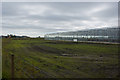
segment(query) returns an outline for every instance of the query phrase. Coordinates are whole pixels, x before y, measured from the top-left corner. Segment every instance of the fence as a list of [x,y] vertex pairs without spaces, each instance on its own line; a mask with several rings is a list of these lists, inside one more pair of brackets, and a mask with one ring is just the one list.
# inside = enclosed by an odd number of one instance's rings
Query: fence
[[[56,77],[52,75],[38,67],[33,65],[33,64],[30,63],[26,60],[24,58],[15,56],[12,54],[11,57],[11,78],[16,78],[16,76],[15,75],[18,70],[22,72],[22,74],[23,74],[28,78],[54,78]],[[26,70],[29,68],[23,67],[25,65],[29,66],[30,69],[33,70],[33,73],[27,72],[31,70]],[[19,59],[19,61],[22,61],[18,63],[23,65],[21,68],[20,65],[17,64],[18,62],[17,63],[15,58]]]

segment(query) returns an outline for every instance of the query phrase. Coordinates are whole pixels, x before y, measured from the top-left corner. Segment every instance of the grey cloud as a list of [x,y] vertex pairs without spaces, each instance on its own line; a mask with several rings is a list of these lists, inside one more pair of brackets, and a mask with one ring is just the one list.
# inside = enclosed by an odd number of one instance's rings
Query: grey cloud
[[46,2],[18,2],[20,3],[12,2],[3,2],[2,6],[3,24],[3,34],[10,33],[14,31],[16,34],[19,34],[19,31],[24,34],[24,32],[26,36],[28,31],[24,29],[29,29],[28,34],[30,35],[29,31],[30,32],[37,32],[34,34],[30,34],[36,36],[41,35],[48,33],[58,32],[63,31],[68,31],[84,29],[89,28],[95,28],[99,26],[105,26],[107,25],[109,27],[117,25],[116,21],[117,21],[118,14],[117,13],[117,1],[116,3],[114,2],[78,2],[50,2],[52,3]]
[[108,18],[106,19],[118,18],[118,9],[117,11],[118,7],[118,5],[119,4],[115,3],[112,5],[108,5],[111,6],[107,9],[100,12],[94,13],[93,15],[100,18]]
[[93,20],[89,17],[79,16],[74,15],[76,16],[63,15],[62,14],[60,15],[51,14],[49,15],[44,16],[34,15],[29,16],[26,18],[31,19],[41,20],[50,21],[67,21],[80,20]]

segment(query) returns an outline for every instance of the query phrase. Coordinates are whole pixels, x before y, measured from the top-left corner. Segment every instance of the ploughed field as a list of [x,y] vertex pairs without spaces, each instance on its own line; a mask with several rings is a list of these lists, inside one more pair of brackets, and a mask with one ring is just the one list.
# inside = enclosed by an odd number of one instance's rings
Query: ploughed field
[[118,77],[118,45],[116,44],[98,44],[77,42],[57,41],[50,41],[38,38],[34,39],[31,39],[27,38],[25,39],[3,39],[2,44],[2,59],[3,65],[2,69],[3,74],[3,78],[10,78],[11,76],[11,54],[14,54],[15,72],[15,78],[114,78]]

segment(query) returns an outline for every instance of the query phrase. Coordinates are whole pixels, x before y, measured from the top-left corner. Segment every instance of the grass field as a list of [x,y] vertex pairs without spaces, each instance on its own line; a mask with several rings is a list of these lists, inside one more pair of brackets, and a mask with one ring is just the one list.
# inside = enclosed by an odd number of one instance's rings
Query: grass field
[[[15,55],[15,77],[18,78],[26,78],[30,77],[39,78],[47,78],[51,77],[56,78],[116,78],[118,75],[118,45],[110,44],[100,44],[84,43],[57,41],[49,41],[41,39],[3,39],[2,43],[3,69],[3,78],[10,78],[11,76],[11,74],[10,55],[13,54]],[[39,70],[35,68],[39,68],[41,70]]]

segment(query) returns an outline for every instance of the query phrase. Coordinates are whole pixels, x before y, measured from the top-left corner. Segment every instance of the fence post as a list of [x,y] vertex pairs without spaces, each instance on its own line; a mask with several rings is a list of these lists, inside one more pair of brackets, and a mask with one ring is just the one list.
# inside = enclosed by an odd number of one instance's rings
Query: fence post
[[11,78],[14,78],[14,55],[12,53],[11,58]]

